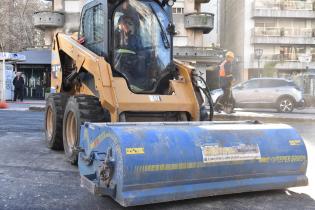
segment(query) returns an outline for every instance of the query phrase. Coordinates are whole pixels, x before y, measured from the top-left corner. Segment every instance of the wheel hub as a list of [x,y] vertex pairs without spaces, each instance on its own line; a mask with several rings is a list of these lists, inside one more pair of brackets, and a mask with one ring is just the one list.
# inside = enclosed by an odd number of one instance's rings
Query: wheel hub
[[291,110],[293,105],[291,101],[287,100],[283,100],[280,104],[280,107],[283,112],[290,111]]
[[46,117],[46,130],[48,138],[49,139],[51,139],[52,138],[53,128],[54,115],[53,114],[52,108],[49,106],[47,110]]
[[69,112],[66,119],[66,138],[69,150],[72,151],[74,147],[76,142],[77,128],[77,124],[76,120],[75,115],[73,112]]

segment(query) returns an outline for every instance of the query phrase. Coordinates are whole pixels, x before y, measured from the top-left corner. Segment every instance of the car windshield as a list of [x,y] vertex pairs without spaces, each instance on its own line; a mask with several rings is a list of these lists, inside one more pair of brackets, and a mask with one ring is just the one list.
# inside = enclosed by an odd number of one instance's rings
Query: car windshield
[[114,16],[114,41],[113,58],[114,69],[124,75],[128,82],[129,86],[133,92],[153,91],[157,83],[167,70],[171,62],[170,36],[166,31],[169,21],[163,9],[156,2],[150,2],[131,0],[126,0],[115,9]]

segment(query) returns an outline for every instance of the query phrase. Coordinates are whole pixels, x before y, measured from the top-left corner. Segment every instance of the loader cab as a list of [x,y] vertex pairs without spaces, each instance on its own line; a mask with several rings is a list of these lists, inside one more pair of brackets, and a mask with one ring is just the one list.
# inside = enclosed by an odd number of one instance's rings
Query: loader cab
[[161,86],[167,86],[174,67],[172,60],[172,34],[169,28],[172,22],[171,17],[171,7],[161,1],[133,0],[110,1],[102,0],[94,0],[86,5],[83,9],[81,17],[81,24],[79,38],[84,38],[83,45],[95,53],[104,57],[111,65],[113,71],[113,75],[125,78],[130,90],[135,93],[157,93]]

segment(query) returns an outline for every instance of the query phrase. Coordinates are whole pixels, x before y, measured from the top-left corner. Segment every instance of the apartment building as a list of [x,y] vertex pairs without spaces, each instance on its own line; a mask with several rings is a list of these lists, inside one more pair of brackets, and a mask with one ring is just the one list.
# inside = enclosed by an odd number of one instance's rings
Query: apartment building
[[173,19],[176,29],[177,34],[174,38],[174,57],[178,59],[186,62],[194,66],[206,76],[206,70],[210,67],[218,64],[223,58],[224,53],[222,49],[218,48],[218,15],[217,16],[219,0],[177,0],[173,7]]
[[222,47],[233,50],[239,56],[240,60],[239,64],[242,71],[240,72],[242,80],[254,77],[267,76],[290,77],[295,74],[308,71],[310,69],[315,69],[315,21],[314,0],[222,0],[220,9],[221,13],[220,20],[220,42]]
[[[177,34],[174,39],[174,46],[186,46],[211,47],[213,44],[216,45],[218,44],[218,16],[217,14],[218,10],[219,0],[215,0],[193,1],[189,5],[189,0],[177,0],[173,7],[173,13],[174,23],[176,27]],[[198,35],[194,36],[190,36],[189,30],[194,30]],[[190,13],[194,13],[194,22],[187,25],[188,21],[190,23],[192,18]],[[193,37],[198,37],[198,42],[192,42]]]
[[72,33],[79,30],[80,14],[81,10],[83,6],[88,0],[44,0],[52,2],[52,11],[39,11],[34,14],[33,17],[34,26],[41,29],[45,30],[45,46],[51,46],[52,38],[54,33],[59,32]]

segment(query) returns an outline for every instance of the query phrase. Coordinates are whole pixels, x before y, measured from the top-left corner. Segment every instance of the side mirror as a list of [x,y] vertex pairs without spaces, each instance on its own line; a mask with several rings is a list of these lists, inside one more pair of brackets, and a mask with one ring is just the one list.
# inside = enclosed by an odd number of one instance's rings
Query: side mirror
[[176,35],[175,25],[173,23],[169,23],[167,27],[167,32],[168,30],[169,34],[173,36]]

